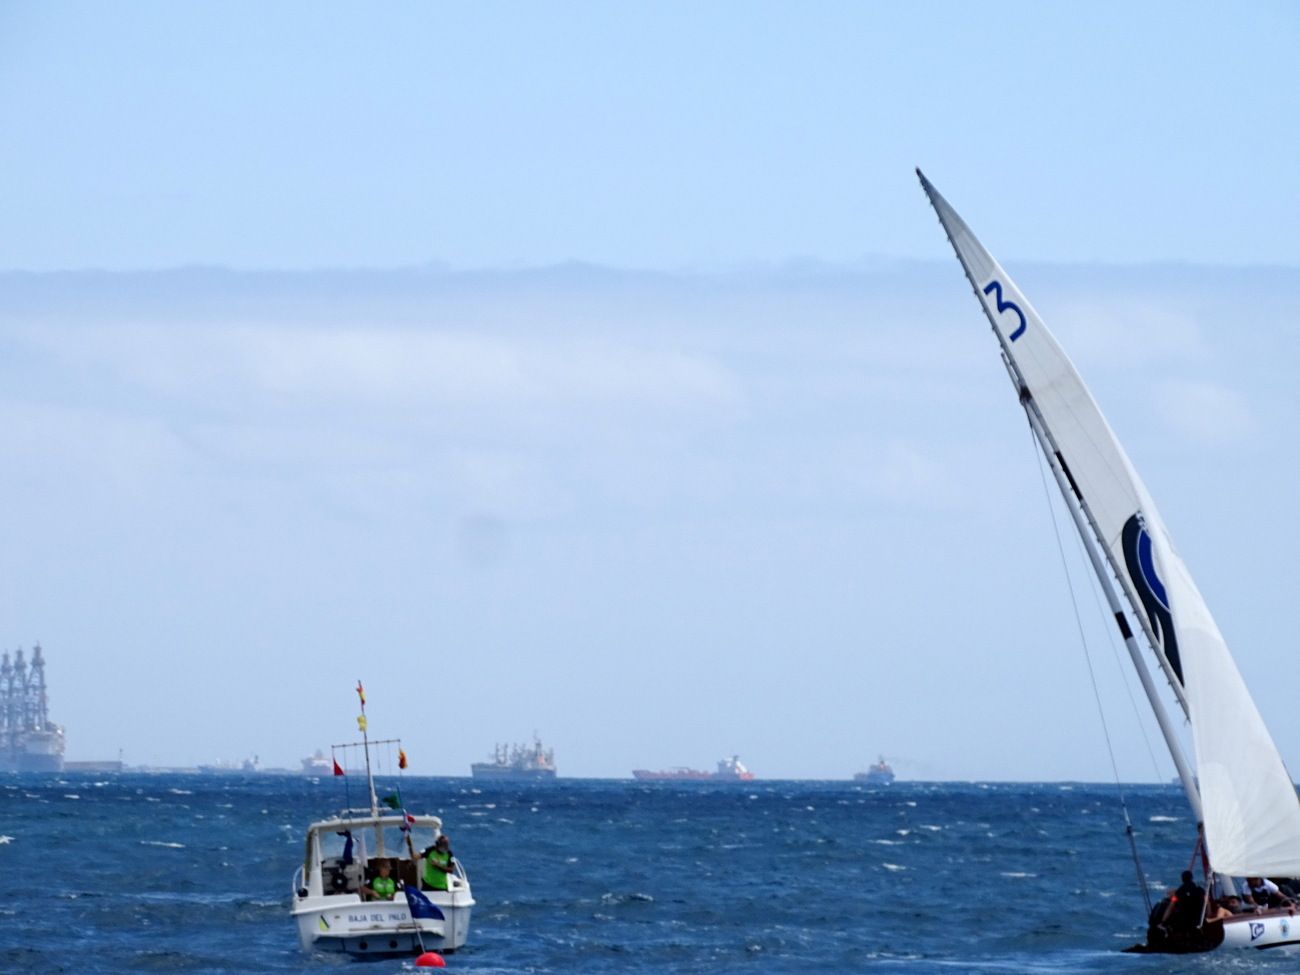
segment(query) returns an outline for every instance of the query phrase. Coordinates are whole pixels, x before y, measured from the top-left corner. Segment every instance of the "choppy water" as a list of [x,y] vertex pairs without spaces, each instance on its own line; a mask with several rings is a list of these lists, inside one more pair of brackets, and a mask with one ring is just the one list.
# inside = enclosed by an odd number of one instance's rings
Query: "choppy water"
[[[463,779],[407,779],[403,791],[412,810],[439,813],[470,876],[477,902],[469,946],[449,958],[449,970],[486,973],[588,972],[1051,972],[1292,972],[1300,962],[1290,949],[1179,958],[1135,957],[1116,952],[1140,937],[1144,912],[1112,786],[901,784],[877,790],[846,783],[754,783],[728,786],[581,782],[482,786]],[[301,953],[288,912],[291,876],[301,860],[304,825],[344,804],[334,781],[268,776],[65,776],[0,777],[0,972],[168,973],[399,972],[412,968],[400,961],[349,962]],[[1131,789],[1130,806],[1153,883],[1173,880],[1189,860],[1191,827],[1181,795],[1173,787]]]

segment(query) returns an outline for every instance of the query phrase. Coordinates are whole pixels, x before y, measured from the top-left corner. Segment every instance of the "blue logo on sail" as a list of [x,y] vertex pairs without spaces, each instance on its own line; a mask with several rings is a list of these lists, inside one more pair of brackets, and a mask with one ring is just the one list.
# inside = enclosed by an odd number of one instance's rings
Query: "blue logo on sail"
[[1157,575],[1151,538],[1142,522],[1139,514],[1133,514],[1123,526],[1122,545],[1126,568],[1134,589],[1148,618],[1152,632],[1160,643],[1160,648],[1180,684],[1184,684],[1176,635],[1173,624],[1169,599],[1164,584]]

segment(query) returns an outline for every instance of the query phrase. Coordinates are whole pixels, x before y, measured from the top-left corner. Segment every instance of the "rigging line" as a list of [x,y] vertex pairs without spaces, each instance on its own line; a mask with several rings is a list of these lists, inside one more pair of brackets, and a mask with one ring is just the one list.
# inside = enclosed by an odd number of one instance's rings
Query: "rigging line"
[[1114,777],[1118,787],[1120,780],[1115,755],[1097,683],[1086,636],[1078,606],[1077,595],[1062,540],[1043,465],[1043,458],[1036,442],[1034,442],[1034,452],[1039,461],[1039,471],[1061,561],[1071,600],[1072,608],[1089,677],[1098,711]]
[[1078,605],[1077,596],[1065,551],[1044,467],[1044,458],[1030,423],[1031,448],[1037,458],[1041,481],[1071,599],[1072,607],[1102,729],[1114,778],[1118,798],[1125,824],[1125,833],[1129,843],[1139,886],[1149,915],[1152,908],[1149,889],[1136,844],[1135,835],[1118,769],[1113,746]]
[[[1162,782],[1168,777],[1161,769],[1156,754],[1151,745],[1147,728],[1143,720],[1143,713],[1136,703],[1132,690],[1129,668],[1125,666],[1120,656],[1112,627],[1107,626],[1103,628],[1122,682],[1134,714],[1135,719],[1151,762],[1156,782]],[[1106,618],[1101,605],[1100,583],[1092,577],[1091,591],[1100,618]],[[1076,535],[1076,541],[1082,554],[1086,557],[1086,553],[1082,553],[1083,540]]]

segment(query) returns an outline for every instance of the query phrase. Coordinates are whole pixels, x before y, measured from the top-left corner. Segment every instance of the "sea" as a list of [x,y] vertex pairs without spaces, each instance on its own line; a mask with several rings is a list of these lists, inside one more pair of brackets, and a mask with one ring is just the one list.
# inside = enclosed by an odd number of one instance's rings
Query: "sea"
[[[655,783],[566,779],[540,784],[486,783],[450,778],[406,778],[401,788],[409,810],[440,815],[477,900],[467,947],[447,957],[447,970],[502,975],[521,973],[892,973],[1295,972],[1300,962],[1293,949],[1171,957],[1121,954],[1144,933],[1146,909],[1114,784],[905,783],[873,788],[848,782]],[[0,973],[350,973],[376,975],[415,971],[411,960],[352,961],[305,953],[289,915],[292,875],[303,859],[305,826],[346,804],[338,779],[283,775],[128,774],[0,775]],[[1130,786],[1124,790],[1153,900],[1190,864],[1193,827],[1180,791],[1172,786]]]

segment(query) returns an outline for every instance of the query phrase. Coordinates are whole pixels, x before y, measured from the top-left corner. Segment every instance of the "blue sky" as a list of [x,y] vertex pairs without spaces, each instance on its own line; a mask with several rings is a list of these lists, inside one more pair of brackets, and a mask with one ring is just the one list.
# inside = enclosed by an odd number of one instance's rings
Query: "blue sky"
[[1297,195],[1283,189],[1300,148],[1295,122],[1300,15],[1291,4],[1261,2],[1232,9],[1198,3],[1004,4],[430,4],[5,4],[0,15],[0,123],[10,136],[0,169],[7,196],[0,268],[143,268],[202,262],[249,268],[409,265],[435,261],[492,267],[574,260],[656,268],[813,258],[842,261],[870,255],[934,257],[932,229],[915,219],[911,169],[920,164],[953,198],[997,201],[986,221],[1014,255],[1044,260],[1299,262]]
[[[355,678],[367,680],[374,729],[405,738],[417,772],[462,773],[498,740],[542,733],[566,774],[623,775],[636,766],[705,765],[734,750],[763,776],[847,776],[884,752],[910,777],[1105,778],[1109,775],[1032,449],[985,323],[911,172],[919,163],[1021,285],[1079,365],[1159,503],[1293,768],[1300,766],[1288,672],[1295,543],[1288,456],[1297,404],[1285,363],[1296,361],[1300,294],[1295,91],[1300,20],[1290,6],[1101,6],[629,5],[131,5],[0,6],[0,180],[7,186],[0,272],[0,506],[11,518],[0,574],[6,647],[45,643],[55,717],[69,726],[69,756],[173,764],[250,756],[284,765],[350,733]],[[1168,778],[1169,761],[1147,751],[1113,660],[1103,675],[1128,778]]]

